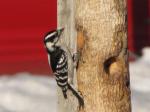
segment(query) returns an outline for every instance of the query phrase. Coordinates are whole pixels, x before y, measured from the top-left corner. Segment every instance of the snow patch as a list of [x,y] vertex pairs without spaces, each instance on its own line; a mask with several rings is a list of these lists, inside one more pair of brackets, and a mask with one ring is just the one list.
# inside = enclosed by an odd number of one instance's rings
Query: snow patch
[[2,76],[0,79],[0,112],[56,112],[56,103],[57,99],[56,94],[56,84],[53,78],[48,77],[36,76],[32,76],[31,74],[27,73],[20,73],[13,77],[7,76]]

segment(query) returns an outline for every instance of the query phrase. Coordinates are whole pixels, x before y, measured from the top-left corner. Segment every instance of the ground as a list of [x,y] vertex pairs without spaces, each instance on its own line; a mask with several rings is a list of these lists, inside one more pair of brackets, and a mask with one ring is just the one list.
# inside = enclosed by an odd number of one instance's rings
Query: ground
[[140,58],[135,62],[131,62],[130,65],[130,72],[131,82],[132,98],[132,106],[133,112],[149,112],[150,108],[150,48],[146,48],[144,49],[143,50],[143,56]]
[[[6,75],[1,77],[0,78],[0,112],[57,112],[57,100],[56,83],[53,77],[34,75],[27,73],[19,73],[14,76],[11,77]],[[150,48],[145,48],[143,53],[144,55],[143,57],[134,62],[130,62],[130,74],[131,80],[132,100],[132,112],[149,112],[150,108],[150,68],[149,70],[150,64]]]

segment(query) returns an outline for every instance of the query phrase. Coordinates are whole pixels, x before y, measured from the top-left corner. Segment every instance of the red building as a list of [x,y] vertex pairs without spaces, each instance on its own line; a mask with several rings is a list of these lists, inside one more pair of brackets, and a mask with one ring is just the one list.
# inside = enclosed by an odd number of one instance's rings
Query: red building
[[[22,0],[24,1],[16,0],[11,1],[9,0],[5,0],[0,2],[0,74],[11,74],[18,72],[22,72],[26,71],[34,73],[39,73],[46,74],[50,73],[49,66],[48,68],[47,58],[45,50],[43,46],[43,37],[44,33],[55,28],[56,28],[57,24],[56,19],[57,21],[56,8],[57,0]],[[130,50],[139,53],[144,46],[150,45],[150,4],[150,0],[128,0],[128,28],[129,46]]]
[[57,18],[56,13],[56,0],[6,0],[2,0],[0,4],[0,74],[7,74],[26,71],[37,73],[47,73],[50,71],[48,65],[47,60],[47,56],[44,48],[43,47],[43,36],[46,32],[55,28],[56,28],[57,22],[56,23]]

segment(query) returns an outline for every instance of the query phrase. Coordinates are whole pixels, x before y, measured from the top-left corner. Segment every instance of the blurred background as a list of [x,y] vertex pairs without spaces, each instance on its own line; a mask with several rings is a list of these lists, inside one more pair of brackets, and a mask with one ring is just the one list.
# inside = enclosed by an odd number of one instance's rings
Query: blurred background
[[[23,0],[25,1],[15,0],[12,1],[8,0],[4,0],[0,2],[0,100],[0,112],[57,112],[56,104],[57,100],[56,93],[56,85],[55,80],[51,76],[51,72],[47,60],[47,56],[45,50],[43,46],[43,37],[45,33],[56,28],[57,24],[57,0]],[[130,52],[130,75],[131,79],[132,101],[132,106],[133,112],[149,112],[150,108],[150,47],[150,0],[128,0],[128,45]]]

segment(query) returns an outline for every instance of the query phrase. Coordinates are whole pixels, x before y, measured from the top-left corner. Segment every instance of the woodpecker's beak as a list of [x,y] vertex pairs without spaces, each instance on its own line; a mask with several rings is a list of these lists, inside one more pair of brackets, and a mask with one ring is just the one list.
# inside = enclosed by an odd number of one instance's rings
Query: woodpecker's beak
[[54,45],[59,42],[59,40],[63,31],[64,31],[64,28],[60,28],[62,29],[57,29],[57,37],[56,35],[57,39],[54,43]]
[[59,29],[57,31],[58,35],[58,39],[59,38],[64,30],[64,28]]

